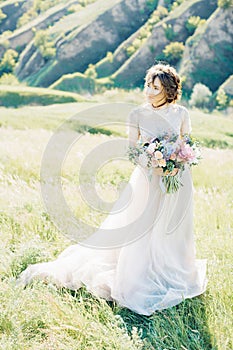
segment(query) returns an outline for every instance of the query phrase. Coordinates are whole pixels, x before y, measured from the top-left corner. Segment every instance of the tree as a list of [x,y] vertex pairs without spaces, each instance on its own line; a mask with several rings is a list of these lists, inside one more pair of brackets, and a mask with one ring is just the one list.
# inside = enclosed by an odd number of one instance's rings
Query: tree
[[217,93],[216,100],[218,104],[219,109],[223,109],[227,107],[228,103],[228,97],[223,88],[220,88]]
[[15,68],[17,57],[18,57],[18,53],[14,50],[12,49],[8,49],[4,54],[4,55],[0,64],[0,75],[2,75],[4,73],[9,73],[13,72],[14,66]]
[[16,76],[12,73],[3,73],[3,74],[0,78],[0,85],[15,85],[13,86],[17,85],[24,84],[20,82],[19,81]]
[[93,64],[89,64],[87,69],[86,70],[84,74],[88,77],[92,79],[98,78],[97,77],[97,73],[95,69],[95,66]]
[[162,24],[165,34],[166,38],[170,41],[174,40],[174,39],[176,35],[171,24],[163,23],[163,26]]
[[44,59],[48,59],[56,55],[56,49],[53,42],[49,37],[47,30],[40,30],[36,32],[34,39],[34,44],[39,50]]
[[2,20],[6,18],[7,17],[5,13],[3,13],[3,12],[0,8],[0,22],[1,24]]
[[184,45],[182,42],[171,42],[173,43],[168,44],[163,51],[164,54],[167,60],[170,64],[175,64],[182,58],[185,46]]
[[230,7],[233,6],[233,0],[218,0],[218,7],[223,8],[225,9]]
[[207,21],[204,19],[202,19],[198,16],[190,16],[186,22],[186,27],[190,35],[192,35],[197,27],[200,25],[204,24]]
[[194,86],[191,96],[190,101],[190,105],[193,106],[200,108],[208,108],[210,104],[210,100],[212,95],[212,93],[209,88],[205,85],[201,83],[196,83]]

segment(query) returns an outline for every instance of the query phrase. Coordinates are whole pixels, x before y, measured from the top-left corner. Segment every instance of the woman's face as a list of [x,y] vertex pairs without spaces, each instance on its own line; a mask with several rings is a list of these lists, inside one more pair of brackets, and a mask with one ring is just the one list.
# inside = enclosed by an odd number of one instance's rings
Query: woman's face
[[146,84],[145,91],[146,99],[147,97],[148,102],[156,104],[159,96],[156,95],[158,95],[162,92],[163,88],[163,87],[159,78],[157,76],[154,80],[154,82],[150,81]]

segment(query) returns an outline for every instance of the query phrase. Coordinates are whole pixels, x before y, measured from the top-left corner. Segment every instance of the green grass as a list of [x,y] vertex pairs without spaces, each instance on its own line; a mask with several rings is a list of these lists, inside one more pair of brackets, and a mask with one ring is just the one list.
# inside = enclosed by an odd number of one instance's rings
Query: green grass
[[33,105],[47,105],[57,103],[79,102],[84,101],[84,98],[77,94],[68,92],[64,92],[57,90],[48,89],[31,87],[18,85],[19,86],[5,85],[0,85],[0,106],[11,107],[16,107],[29,104]]
[[[78,116],[75,126],[76,130],[83,133],[91,127],[99,122],[105,121],[110,122],[118,122],[119,126],[109,126],[110,133],[125,137],[125,125],[126,112],[129,107],[125,109],[124,114],[118,111],[115,103],[124,103],[129,106],[132,104],[132,106],[143,102],[142,93],[140,89],[133,90],[126,93],[120,89],[111,89],[100,95],[96,95],[84,97],[89,99],[89,102],[67,103],[52,104],[48,106],[24,106],[20,108],[8,108],[0,107],[0,126],[5,127],[12,127],[16,129],[35,129],[43,127],[43,129],[54,130],[61,125],[64,121],[73,116]],[[233,149],[233,115],[226,116],[222,113],[215,111],[211,113],[193,109],[195,110],[190,110],[191,119],[193,130],[193,135],[199,139],[203,146],[213,148],[228,148]],[[109,104],[108,108],[99,109],[100,104],[104,105]],[[42,91],[47,89],[38,89]],[[100,130],[100,133],[106,133]],[[64,94],[60,90],[59,93]]]
[[190,111],[192,127],[193,127],[193,134],[201,141],[202,145],[207,147],[214,148],[223,148],[221,149],[228,148],[233,149],[233,120],[232,116],[226,116],[218,112],[209,113],[207,112],[203,112],[199,110]]
[[92,94],[95,90],[95,80],[88,77],[81,73],[77,72],[75,73],[69,74],[65,74],[50,86],[51,89],[55,89],[59,90],[68,91],[79,93],[83,93],[88,92]]
[[[60,233],[46,213],[41,199],[39,182],[40,162],[46,145],[57,126],[70,116],[96,103],[85,104],[76,103],[46,106],[31,106],[14,109],[1,108],[0,149],[0,205],[2,209],[0,213],[1,232],[0,255],[0,348],[10,350],[70,349],[87,350],[117,349],[126,350],[163,350],[229,350],[233,347],[231,329],[233,320],[232,313],[232,295],[230,274],[232,273],[232,243],[233,153],[230,132],[233,123],[231,118],[215,114],[209,115],[196,110],[191,112],[193,135],[203,137],[211,144],[211,139],[215,139],[217,143],[225,141],[224,149],[203,147],[203,158],[199,166],[192,169],[194,185],[194,223],[196,240],[197,258],[208,258],[208,275],[209,281],[207,291],[201,296],[186,300],[180,304],[167,310],[157,311],[150,317],[139,315],[127,309],[93,296],[83,287],[76,292],[37,281],[24,289],[14,286],[14,279],[29,264],[53,259],[70,244],[69,238]],[[82,160],[90,149],[115,136],[101,133],[97,134],[84,134],[80,142],[73,146],[64,164],[62,175],[64,194],[69,205],[77,216],[98,226],[103,219],[103,215],[91,210],[77,193],[77,176]],[[108,164],[97,173],[97,187],[102,196],[112,200],[116,200],[117,186],[121,181],[128,181],[133,168],[131,164],[119,160]],[[88,123],[93,115],[80,115],[80,124]],[[113,92],[106,95],[108,100],[116,100],[117,94]],[[133,101],[133,95],[128,95],[123,98]],[[123,125],[118,131],[120,135],[124,135]],[[101,96],[102,101],[106,100],[106,96]],[[119,115],[119,122],[124,118]]]

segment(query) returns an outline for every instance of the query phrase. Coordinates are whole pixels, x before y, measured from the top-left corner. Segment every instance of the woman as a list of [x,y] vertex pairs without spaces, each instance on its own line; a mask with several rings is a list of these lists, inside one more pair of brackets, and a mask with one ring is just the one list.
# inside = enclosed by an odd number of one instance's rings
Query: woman
[[[162,170],[156,168],[149,182],[146,172],[138,165],[134,170],[127,185],[118,200],[113,207],[113,211],[118,208],[122,208],[128,195],[128,189],[132,190],[132,200],[126,208],[113,217],[109,214],[99,228],[106,230],[107,234],[104,239],[99,230],[83,242],[90,243],[103,241],[112,238],[119,238],[123,232],[124,243],[117,247],[103,250],[78,244],[71,245],[60,254],[56,260],[28,266],[26,270],[21,273],[17,283],[25,285],[36,277],[43,280],[50,279],[57,285],[76,290],[85,285],[90,292],[107,300],[111,300],[140,314],[151,315],[154,311],[164,309],[178,304],[186,298],[191,298],[204,292],[207,286],[206,271],[206,259],[195,259],[195,243],[193,229],[193,188],[191,172],[189,168],[185,168],[182,174],[183,186],[176,192],[171,194],[161,191],[161,182]],[[163,64],[158,64],[151,67],[147,72],[145,79],[145,93],[147,102],[131,111],[128,117],[128,145],[134,146],[139,137],[145,141],[164,132],[175,132],[179,134],[191,133],[191,125],[188,110],[176,103],[181,93],[181,86],[180,79],[174,68]],[[121,231],[120,223],[127,226],[126,231]],[[120,229],[112,237],[111,233],[113,228]],[[174,169],[170,175],[174,176],[179,169]]]

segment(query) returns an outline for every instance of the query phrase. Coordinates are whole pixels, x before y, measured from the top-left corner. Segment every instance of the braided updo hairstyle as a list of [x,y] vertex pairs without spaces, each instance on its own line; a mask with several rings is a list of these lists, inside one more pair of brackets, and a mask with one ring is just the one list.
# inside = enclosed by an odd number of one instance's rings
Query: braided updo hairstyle
[[164,64],[161,63],[154,65],[150,68],[147,71],[147,73],[145,79],[145,86],[146,86],[148,82],[152,82],[152,84],[157,76],[160,80],[165,92],[167,98],[167,102],[170,103],[175,101],[180,98],[181,94],[181,83],[180,78],[176,71],[173,67],[168,64]]

